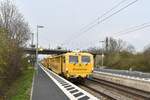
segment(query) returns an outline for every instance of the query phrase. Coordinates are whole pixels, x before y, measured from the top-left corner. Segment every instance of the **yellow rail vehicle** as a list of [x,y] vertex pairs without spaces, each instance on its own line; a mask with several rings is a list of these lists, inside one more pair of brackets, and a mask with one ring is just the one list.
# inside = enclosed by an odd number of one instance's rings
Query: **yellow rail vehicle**
[[48,68],[55,72],[55,73],[65,76],[67,78],[87,78],[90,74],[91,76],[91,74],[93,70],[94,61],[93,60],[93,55],[88,53],[80,52],[71,52],[67,53],[57,56],[49,58],[48,57],[49,63],[49,64]]
[[46,57],[48,58],[44,58],[41,62],[44,66],[48,68],[49,64],[49,58],[51,57]]

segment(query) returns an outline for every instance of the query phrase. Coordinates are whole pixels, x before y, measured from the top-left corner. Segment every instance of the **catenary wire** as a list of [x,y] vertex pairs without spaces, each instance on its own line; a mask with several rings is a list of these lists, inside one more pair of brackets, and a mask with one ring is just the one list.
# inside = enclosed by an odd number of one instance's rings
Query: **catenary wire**
[[115,12],[108,16],[104,18],[100,21],[98,21],[98,22],[94,24],[90,27],[82,32],[81,34],[81,32],[76,36],[78,37],[73,37],[73,39],[69,40],[68,44],[69,42],[70,44],[72,40],[73,42],[73,40],[78,38],[85,33],[90,30],[94,27],[103,22],[110,18],[114,15],[115,15],[125,9],[137,2],[139,0],[135,0],[129,3],[125,6]]

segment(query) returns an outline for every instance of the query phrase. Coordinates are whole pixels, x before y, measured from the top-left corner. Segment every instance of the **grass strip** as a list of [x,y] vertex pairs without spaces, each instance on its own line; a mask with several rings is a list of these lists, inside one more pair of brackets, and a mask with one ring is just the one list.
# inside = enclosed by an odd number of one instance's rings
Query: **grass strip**
[[29,68],[31,69],[24,70],[22,75],[14,82],[13,83],[9,90],[7,94],[7,99],[10,100],[30,100],[30,93],[32,85],[32,81],[34,72],[34,69],[33,68]]

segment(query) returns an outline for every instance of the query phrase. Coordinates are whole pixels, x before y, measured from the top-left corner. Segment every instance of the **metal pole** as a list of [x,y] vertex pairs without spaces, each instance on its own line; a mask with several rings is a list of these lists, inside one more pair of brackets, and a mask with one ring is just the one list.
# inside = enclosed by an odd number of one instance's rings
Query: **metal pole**
[[[35,65],[35,58],[34,54],[31,54],[31,63],[34,67]],[[34,44],[33,46],[34,38],[34,33],[30,33],[32,34],[31,41],[31,49],[34,49]]]
[[103,48],[103,42],[105,41],[100,41],[102,44],[102,53],[101,58],[102,59],[101,62],[102,60],[101,65],[103,68],[104,58],[103,60],[104,55]]
[[34,37],[34,33],[32,33],[31,42],[31,48],[33,45]]
[[103,66],[103,54],[104,56],[103,49],[103,41],[102,44],[102,68]]
[[49,44],[49,51],[50,49],[50,42]]
[[38,24],[37,26],[37,40],[36,53],[36,68],[38,68]]
[[38,28],[44,28],[44,26],[41,26],[37,25],[37,41],[36,54],[36,66],[38,69],[38,41],[39,43],[38,38]]

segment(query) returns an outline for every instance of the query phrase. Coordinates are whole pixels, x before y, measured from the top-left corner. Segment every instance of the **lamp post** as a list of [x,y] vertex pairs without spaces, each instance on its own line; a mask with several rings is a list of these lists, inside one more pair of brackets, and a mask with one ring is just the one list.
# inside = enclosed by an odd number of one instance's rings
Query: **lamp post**
[[34,33],[31,33],[31,47],[32,49],[34,38]]
[[106,41],[100,41],[101,44],[102,42],[102,55],[101,58],[102,56],[101,60],[102,58],[101,62],[102,60],[101,65],[103,68],[104,58],[103,60],[104,56],[104,49],[103,51],[104,47],[103,49],[103,43]]
[[39,28],[44,28],[44,26],[37,25],[37,40],[36,53],[36,66],[38,69],[38,34]]

